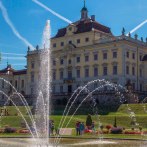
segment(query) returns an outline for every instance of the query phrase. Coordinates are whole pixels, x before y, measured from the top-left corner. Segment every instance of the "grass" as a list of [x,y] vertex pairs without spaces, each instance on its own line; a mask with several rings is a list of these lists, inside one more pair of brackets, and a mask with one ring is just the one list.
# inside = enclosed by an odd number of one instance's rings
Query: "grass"
[[[117,126],[126,127],[124,128],[129,129],[133,126],[131,126],[131,121],[130,114],[128,110],[128,107],[133,111],[131,112],[135,112],[136,116],[137,123],[145,130],[147,130],[147,114],[144,108],[146,108],[147,106],[147,104],[129,104],[128,106],[125,104],[123,105],[121,105],[116,112],[109,112],[109,114],[107,115],[99,115],[100,121],[104,126],[108,124],[112,124],[113,126],[114,120],[114,119],[116,116]],[[7,107],[10,116],[3,116],[0,122],[0,126],[3,127],[7,125],[11,126],[12,127],[19,128],[21,127],[21,123],[23,120],[21,116],[19,115],[18,115],[17,110],[12,106]],[[87,115],[75,115],[71,120],[71,121],[67,127],[67,128],[75,128],[75,124],[77,120],[78,121],[85,122],[86,120]],[[121,135],[110,134],[104,135],[105,138],[135,138],[135,137],[139,138],[142,136],[140,135],[126,135],[119,134]],[[56,129],[57,128],[60,122],[62,115],[52,115],[51,114],[50,119],[54,120],[55,124]],[[30,120],[28,114],[27,116],[27,112],[24,107],[18,107],[24,116],[25,118],[29,123],[30,125]],[[92,119],[95,123],[97,128],[98,124],[98,116],[92,115]],[[3,137],[12,136],[19,136],[19,134],[15,134],[15,133],[13,134],[0,134],[0,136],[5,136]],[[67,124],[71,117],[71,115],[68,115],[63,127],[66,127]],[[85,136],[83,137],[87,137],[89,136]],[[16,116],[17,113],[18,116]],[[26,136],[25,134],[24,136]]]

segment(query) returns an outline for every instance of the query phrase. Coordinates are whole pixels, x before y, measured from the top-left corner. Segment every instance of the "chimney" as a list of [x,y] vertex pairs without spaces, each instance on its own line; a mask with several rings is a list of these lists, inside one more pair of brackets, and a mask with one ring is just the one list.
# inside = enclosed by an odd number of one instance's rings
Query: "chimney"
[[91,20],[94,21],[95,21],[95,15],[91,15]]

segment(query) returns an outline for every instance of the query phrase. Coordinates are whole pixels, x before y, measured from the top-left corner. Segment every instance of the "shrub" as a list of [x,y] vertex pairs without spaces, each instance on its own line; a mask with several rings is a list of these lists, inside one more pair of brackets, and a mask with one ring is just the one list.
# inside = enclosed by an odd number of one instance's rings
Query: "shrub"
[[114,120],[114,125],[112,126],[117,127],[116,116]]
[[15,133],[17,130],[15,128],[7,127],[4,129],[4,133]]
[[19,134],[20,133],[26,134],[31,132],[30,131],[26,129],[21,129],[23,130],[19,130]]
[[106,125],[106,129],[109,130],[112,128],[112,125]]
[[142,127],[140,125],[139,129],[141,133],[142,130]]
[[132,127],[131,130],[134,131],[136,129]]
[[108,130],[103,130],[103,134],[108,134],[109,133]]
[[100,125],[100,129],[103,130],[104,126],[102,125]]
[[86,126],[91,126],[92,124],[92,119],[90,114],[89,113],[86,119]]
[[115,127],[111,128],[111,133],[114,134],[122,134],[123,130],[122,128],[118,127]]
[[146,135],[147,133],[147,131],[143,131],[143,134]]
[[4,133],[4,129],[0,129],[0,133]]

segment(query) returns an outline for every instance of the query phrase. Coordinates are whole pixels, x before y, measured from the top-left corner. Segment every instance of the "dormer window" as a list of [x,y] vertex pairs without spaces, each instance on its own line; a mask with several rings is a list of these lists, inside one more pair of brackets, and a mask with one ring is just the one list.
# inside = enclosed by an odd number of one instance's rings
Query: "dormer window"
[[61,46],[64,46],[64,42],[61,42]]
[[89,42],[89,38],[87,38],[89,37],[85,38],[85,42]]
[[77,43],[79,44],[80,43],[80,39],[77,39]]
[[72,44],[72,41],[70,39],[69,44]]
[[72,31],[72,27],[69,27],[69,31]]
[[56,48],[56,43],[55,44],[54,42],[53,47]]

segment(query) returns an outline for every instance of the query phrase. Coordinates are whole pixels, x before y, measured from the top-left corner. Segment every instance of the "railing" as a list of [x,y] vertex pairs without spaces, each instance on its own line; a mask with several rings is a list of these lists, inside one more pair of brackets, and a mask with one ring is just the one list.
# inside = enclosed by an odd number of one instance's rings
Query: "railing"
[[64,83],[69,83],[67,84],[74,83],[75,82],[75,78],[65,78],[64,81]]

